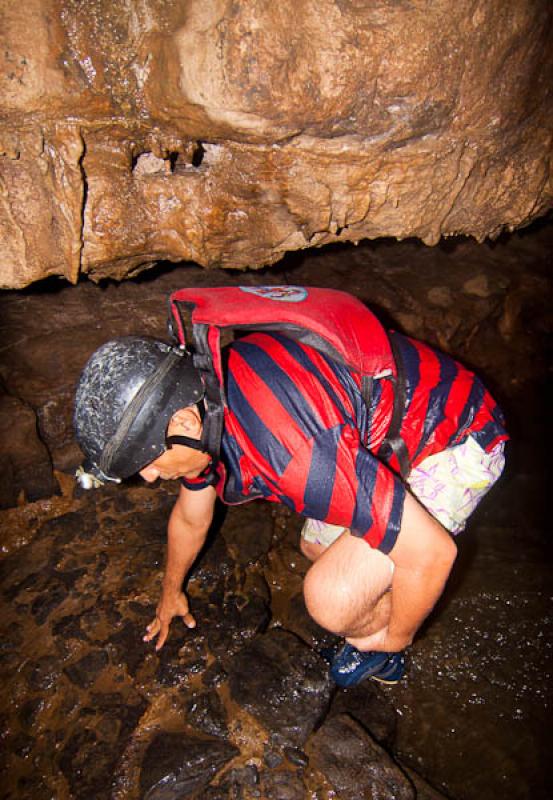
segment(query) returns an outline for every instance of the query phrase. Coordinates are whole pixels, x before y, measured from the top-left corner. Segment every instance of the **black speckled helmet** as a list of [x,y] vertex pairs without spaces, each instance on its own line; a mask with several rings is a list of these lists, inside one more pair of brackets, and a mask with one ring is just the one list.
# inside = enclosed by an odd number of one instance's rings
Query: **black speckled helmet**
[[134,474],[166,451],[166,430],[172,415],[179,409],[198,403],[205,394],[200,376],[193,364],[191,355],[183,348],[174,347],[156,339],[136,336],[128,336],[109,341],[95,351],[85,366],[80,378],[76,393],[74,423],[77,440],[87,459],[83,469],[101,480],[119,481]]

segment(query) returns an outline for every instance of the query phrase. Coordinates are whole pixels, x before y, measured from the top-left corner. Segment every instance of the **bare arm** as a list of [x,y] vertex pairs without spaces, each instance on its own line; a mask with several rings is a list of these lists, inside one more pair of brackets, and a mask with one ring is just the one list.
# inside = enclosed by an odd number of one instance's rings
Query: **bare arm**
[[200,491],[193,492],[182,487],[170,517],[168,525],[167,554],[161,599],[158,605],[155,619],[148,625],[144,641],[150,641],[157,636],[156,651],[163,646],[167,638],[171,621],[176,616],[181,616],[188,627],[195,627],[196,622],[189,611],[188,600],[182,589],[183,582],[196,557],[204,543],[212,520],[216,494],[212,486]]
[[391,651],[401,650],[412,642],[415,634],[440,597],[442,593],[456,556],[457,548],[447,531],[411,496],[407,493],[400,533],[389,555],[395,566],[392,584],[390,617],[387,629],[384,649]]

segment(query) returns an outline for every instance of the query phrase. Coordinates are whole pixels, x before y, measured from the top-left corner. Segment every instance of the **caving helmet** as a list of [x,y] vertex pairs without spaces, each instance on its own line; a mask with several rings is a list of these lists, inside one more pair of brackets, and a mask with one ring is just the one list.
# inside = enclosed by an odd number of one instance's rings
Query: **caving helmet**
[[77,440],[87,459],[80,472],[98,484],[108,480],[117,482],[134,474],[161,455],[167,449],[166,429],[173,414],[181,408],[199,403],[204,395],[203,385],[198,371],[193,365],[191,356],[184,348],[173,346],[152,338],[136,336],[125,336],[107,342],[95,351],[83,369],[76,392],[74,423]]

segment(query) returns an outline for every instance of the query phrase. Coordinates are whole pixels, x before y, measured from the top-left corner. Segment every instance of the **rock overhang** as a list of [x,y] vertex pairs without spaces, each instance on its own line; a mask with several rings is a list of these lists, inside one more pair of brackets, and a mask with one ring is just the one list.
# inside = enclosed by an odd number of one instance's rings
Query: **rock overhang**
[[358,0],[286,1],[276,4],[219,0],[177,2],[92,0],[84,6],[74,0],[37,0],[7,9],[3,43],[1,172],[4,198],[0,207],[1,287],[19,288],[51,274],[76,282],[80,274],[121,279],[162,259],[241,269],[275,263],[289,250],[378,237],[417,237],[433,245],[443,236],[470,235],[479,240],[528,223],[551,206],[551,32],[553,13],[548,3],[457,2],[369,3]]

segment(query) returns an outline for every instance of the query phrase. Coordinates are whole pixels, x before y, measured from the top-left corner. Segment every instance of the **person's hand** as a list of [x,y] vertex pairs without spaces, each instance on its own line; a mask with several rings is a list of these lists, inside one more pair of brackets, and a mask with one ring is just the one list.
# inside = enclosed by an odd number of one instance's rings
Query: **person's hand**
[[157,652],[162,648],[167,638],[172,619],[176,616],[181,616],[186,626],[193,629],[196,625],[196,622],[189,610],[188,600],[183,591],[171,597],[166,597],[165,592],[158,605],[155,618],[147,627],[147,632],[142,641],[148,642],[158,636],[155,648]]

